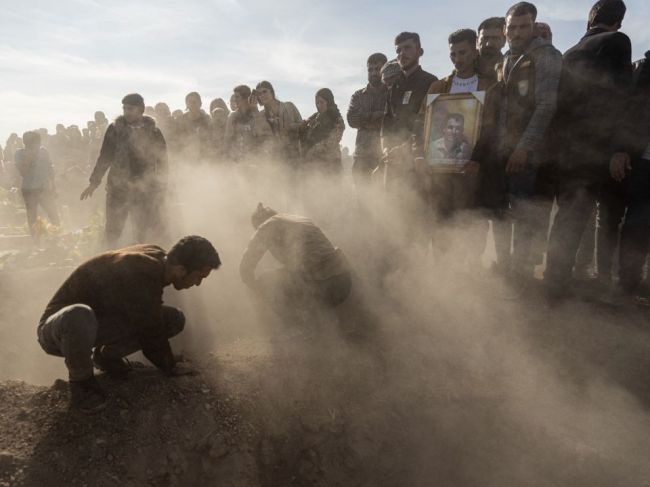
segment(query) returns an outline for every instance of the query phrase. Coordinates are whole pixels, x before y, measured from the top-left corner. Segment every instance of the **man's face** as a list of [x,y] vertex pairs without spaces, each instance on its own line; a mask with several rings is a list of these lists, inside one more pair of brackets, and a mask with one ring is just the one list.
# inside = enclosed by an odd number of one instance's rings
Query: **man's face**
[[375,63],[373,64],[367,64],[368,81],[371,86],[379,86],[381,83],[381,73],[382,63]]
[[173,278],[172,283],[175,289],[178,290],[188,289],[194,286],[198,286],[202,283],[203,279],[207,278],[210,274],[212,269],[209,267],[205,267],[205,268],[191,272],[186,272],[183,267],[184,272],[181,273]]
[[229,102],[230,107],[231,111],[236,111],[238,107],[237,106],[237,96],[239,95],[233,94],[230,99]]
[[421,49],[417,45],[413,39],[409,39],[396,45],[397,60],[403,72],[406,71],[418,65],[421,54]]
[[535,23],[532,14],[526,14],[526,15],[506,17],[505,35],[510,48],[513,53],[518,54],[523,52],[533,39]]
[[449,45],[450,51],[450,58],[457,72],[461,73],[465,73],[469,71],[473,71],[478,53],[474,45],[468,41],[464,41],[459,43]]
[[246,98],[241,96],[239,93],[235,92],[232,99],[237,107],[237,109],[243,112],[249,111],[248,110],[250,105],[249,104],[249,100]]
[[274,97],[272,91],[265,87],[262,87],[256,91],[258,95],[258,99],[259,101],[262,105],[266,105],[273,101]]
[[463,137],[464,129],[464,124],[458,119],[454,118],[450,118],[447,123],[443,131],[444,138],[447,145],[452,146],[461,142]]
[[144,112],[144,107],[135,105],[128,105],[124,104],[123,107],[123,113],[124,117],[128,123],[134,123],[140,120]]
[[479,36],[477,42],[477,47],[481,56],[485,56],[489,58],[493,58],[501,55],[502,50],[506,42],[506,38],[502,29],[496,28],[489,29],[483,29],[479,32]]
[[192,96],[187,99],[186,100],[186,107],[189,112],[196,113],[200,111],[202,105],[201,100],[194,96]]

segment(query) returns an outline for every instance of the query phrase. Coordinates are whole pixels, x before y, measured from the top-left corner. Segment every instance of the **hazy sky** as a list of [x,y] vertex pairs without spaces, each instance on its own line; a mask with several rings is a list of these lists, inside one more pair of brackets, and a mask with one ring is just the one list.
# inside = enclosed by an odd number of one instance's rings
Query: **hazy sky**
[[[330,86],[343,113],[353,91],[365,85],[365,61],[370,52],[381,51],[392,57],[394,35],[405,30],[420,32],[424,48],[423,67],[441,77],[451,73],[446,41],[449,32],[463,27],[475,28],[483,18],[504,14],[510,3],[496,0],[469,0],[462,2],[414,1],[410,3],[378,0],[309,2],[294,0],[257,1],[223,0],[145,0],[58,0],[34,0],[27,2],[0,0],[0,63],[3,72],[0,81],[0,142],[3,146],[9,134],[46,126],[52,133],[56,123],[84,125],[96,109],[104,110],[111,119],[119,113],[121,97],[128,92],[139,91],[149,106],[164,100],[173,109],[184,108],[184,94],[199,90],[206,106],[213,97],[229,98],[233,86],[243,83],[251,85],[265,78],[273,83],[279,99],[293,101],[305,117],[315,111],[313,96],[318,88]],[[538,1],[539,20],[550,23],[554,32],[554,44],[563,51],[581,37],[592,0]],[[650,48],[650,1],[630,0],[623,30],[632,38],[635,60]],[[352,146],[355,131],[347,127],[343,143]]]

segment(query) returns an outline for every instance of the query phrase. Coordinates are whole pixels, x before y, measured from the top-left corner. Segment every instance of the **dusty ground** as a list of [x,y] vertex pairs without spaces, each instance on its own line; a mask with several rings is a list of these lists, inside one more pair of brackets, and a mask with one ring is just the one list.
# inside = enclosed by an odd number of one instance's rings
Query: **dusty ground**
[[496,328],[481,345],[467,340],[462,361],[455,341],[470,338],[460,334],[433,333],[418,325],[384,330],[382,338],[361,343],[313,328],[279,333],[274,340],[245,339],[225,345],[218,353],[193,358],[200,375],[167,379],[150,367],[138,365],[127,382],[99,378],[110,394],[108,410],[91,417],[67,410],[67,385],[59,380],[50,387],[9,380],[0,385],[0,485],[23,486],[368,486],[504,486],[650,486],[650,435],[650,389],[646,375],[650,361],[650,336],[645,312],[602,307],[592,316],[592,304],[573,303],[591,319],[569,323],[562,309],[536,314],[537,320],[521,321],[522,341],[518,357],[503,356],[502,335]]

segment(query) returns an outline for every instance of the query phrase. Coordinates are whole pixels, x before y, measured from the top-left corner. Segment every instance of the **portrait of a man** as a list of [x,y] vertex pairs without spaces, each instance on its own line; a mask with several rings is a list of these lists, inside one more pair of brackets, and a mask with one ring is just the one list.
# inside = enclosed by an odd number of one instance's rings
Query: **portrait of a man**
[[432,159],[450,159],[460,161],[466,161],[470,159],[471,155],[471,148],[465,137],[465,119],[463,115],[459,113],[451,113],[447,115],[445,124],[442,130],[443,137],[434,141],[431,153]]

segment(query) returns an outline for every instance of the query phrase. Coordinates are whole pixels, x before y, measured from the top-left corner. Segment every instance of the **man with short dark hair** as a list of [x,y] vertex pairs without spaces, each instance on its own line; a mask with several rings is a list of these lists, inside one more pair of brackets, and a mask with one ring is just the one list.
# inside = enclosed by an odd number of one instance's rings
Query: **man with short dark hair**
[[620,0],[599,0],[590,10],[587,32],[579,42],[565,53],[558,115],[554,128],[558,138],[556,145],[560,148],[558,211],[550,237],[547,268],[545,278],[552,298],[564,298],[569,290],[576,253],[587,222],[596,202],[599,201],[597,262],[599,278],[603,287],[610,287],[612,279],[612,265],[619,234],[619,227],[625,211],[624,189],[620,181],[627,176],[632,151],[627,118],[633,118],[634,108],[630,106],[629,98],[632,82],[631,40],[619,31],[625,14],[625,3]]
[[[381,132],[383,148],[389,153],[388,163],[402,163],[413,166],[413,158],[409,151],[413,136],[421,136],[418,132],[422,126],[422,120],[420,116],[420,109],[430,84],[438,79],[435,76],[423,70],[420,65],[420,58],[424,54],[418,33],[402,32],[395,39],[396,56],[402,72],[401,78],[389,89],[385,116],[383,120]],[[401,153],[408,155],[407,157],[401,157]]]
[[416,173],[416,164],[415,157],[419,154],[417,147],[422,147],[423,117],[420,110],[429,87],[437,78],[433,75],[424,71],[420,65],[420,59],[424,52],[421,46],[419,34],[410,32],[401,32],[394,40],[398,63],[401,69],[401,76],[392,86],[388,92],[385,115],[383,119],[381,133],[383,156],[384,184],[394,200],[394,205],[399,205],[401,213],[409,233],[405,239],[425,249],[430,238],[428,228],[430,222],[427,187]]
[[179,129],[178,140],[180,153],[180,158],[186,162],[195,163],[207,158],[210,154],[211,118],[202,108],[202,100],[200,94],[196,92],[192,92],[187,94],[185,98],[186,110],[183,115]]
[[[252,290],[269,304],[281,315],[300,309],[308,310],[315,305],[331,308],[336,307],[346,300],[351,290],[351,272],[346,259],[341,250],[335,247],[314,222],[301,216],[285,214],[279,214],[274,210],[259,203],[251,218],[251,223],[256,230],[245,251],[240,264],[240,274],[243,282]],[[270,271],[258,276],[255,275],[256,267],[267,251],[284,266],[280,270]]]
[[536,231],[546,232],[546,223],[549,217],[550,207],[545,203],[536,199],[537,174],[545,156],[545,141],[549,126],[557,107],[557,91],[562,68],[562,56],[549,41],[537,36],[536,25],[537,9],[532,3],[520,2],[511,7],[506,14],[505,34],[510,48],[497,75],[503,85],[501,93],[498,123],[498,159],[504,161],[507,188],[514,225],[512,264],[512,277],[517,278],[522,285],[532,279],[535,263],[531,257],[531,246]]
[[487,77],[496,79],[496,68],[499,63],[503,62],[503,55],[502,50],[506,43],[504,30],[505,26],[505,17],[492,17],[485,20],[479,25],[478,30],[477,48],[479,53],[477,68],[480,75]]
[[253,96],[252,90],[246,85],[239,85],[233,89],[233,100],[238,108],[229,115],[226,126],[224,142],[227,155],[236,162],[247,162],[259,155],[267,139],[272,137],[272,130],[257,108],[257,95]]
[[163,239],[164,229],[162,214],[167,182],[168,167],[166,142],[154,119],[144,115],[144,100],[140,94],[129,94],[122,99],[123,115],[117,118],[107,129],[95,167],[90,178],[90,184],[81,194],[81,200],[89,199],[100,184],[104,174],[109,171],[107,184],[105,240],[108,248],[114,248],[122,234],[129,213],[134,220],[137,242],[143,242],[152,238]]
[[376,53],[369,56],[367,63],[368,85],[357,91],[352,95],[347,114],[347,120],[351,128],[357,129],[357,134],[354,153],[353,174],[357,186],[368,183],[372,173],[381,161],[381,141],[380,136],[381,126],[386,108],[387,95],[388,91],[381,78],[381,69],[387,62],[387,57],[381,53]]
[[143,244],[103,253],[82,264],[67,278],[46,307],[37,329],[38,341],[47,354],[64,357],[69,374],[72,405],[84,412],[93,412],[105,406],[106,396],[94,377],[92,365],[114,377],[125,378],[131,368],[123,358],[139,350],[158,368],[167,375],[181,375],[191,371],[176,362],[168,340],[183,330],[186,319],[180,310],[163,304],[163,289],[171,283],[177,291],[198,285],[221,265],[219,255],[209,241],[196,235],[183,238],[167,252],[155,245]]

